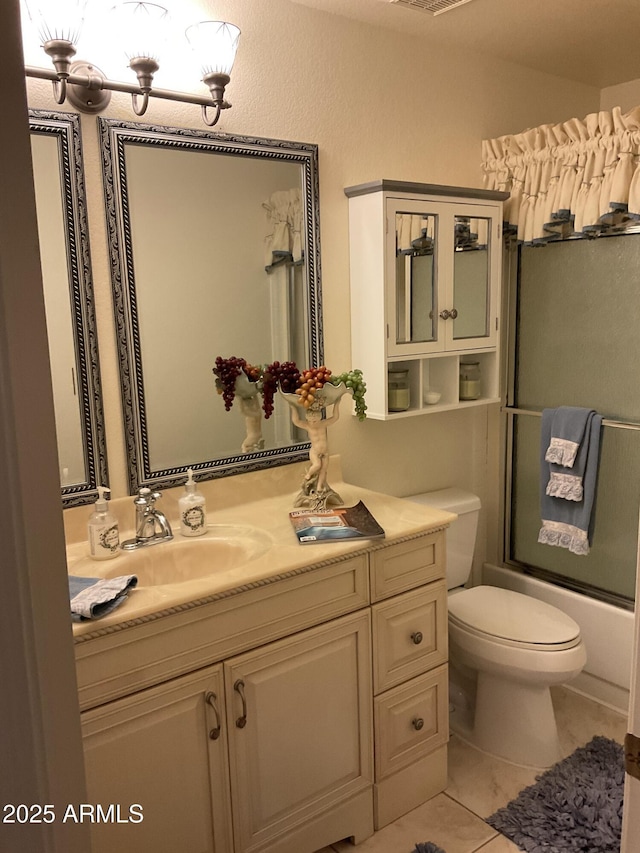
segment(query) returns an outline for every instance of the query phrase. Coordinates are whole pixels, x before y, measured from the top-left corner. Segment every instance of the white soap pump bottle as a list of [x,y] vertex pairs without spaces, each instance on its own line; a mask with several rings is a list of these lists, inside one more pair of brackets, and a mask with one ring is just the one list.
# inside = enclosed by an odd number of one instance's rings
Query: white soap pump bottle
[[191,537],[205,534],[207,529],[206,514],[206,505],[205,498],[197,489],[196,483],[193,479],[193,472],[190,467],[187,472],[188,476],[185,486],[185,493],[178,501],[180,520],[180,530],[182,535]]
[[100,560],[111,559],[119,556],[119,529],[117,519],[109,511],[108,504],[105,494],[110,491],[102,486],[97,486],[99,497],[95,504],[94,509],[88,520],[88,536],[90,555],[93,559]]

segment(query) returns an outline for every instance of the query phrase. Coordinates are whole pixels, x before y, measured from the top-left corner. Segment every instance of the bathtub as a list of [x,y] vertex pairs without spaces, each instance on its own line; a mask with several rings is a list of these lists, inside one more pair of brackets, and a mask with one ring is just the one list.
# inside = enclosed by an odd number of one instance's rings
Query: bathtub
[[544,601],[561,609],[578,623],[587,649],[587,663],[585,669],[570,685],[572,689],[624,713],[628,712],[634,630],[634,613],[499,566],[485,563],[482,572],[482,583],[514,590]]

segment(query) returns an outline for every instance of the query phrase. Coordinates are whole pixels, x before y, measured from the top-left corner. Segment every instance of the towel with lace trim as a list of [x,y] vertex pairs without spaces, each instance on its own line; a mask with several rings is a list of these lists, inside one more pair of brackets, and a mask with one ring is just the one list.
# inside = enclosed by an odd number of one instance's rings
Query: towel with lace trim
[[[582,479],[584,466],[588,453],[590,419],[595,414],[594,410],[585,408],[563,406],[553,409],[551,435],[544,458],[550,465],[550,475],[546,491],[548,495],[574,501],[581,501],[583,497]],[[568,472],[561,469],[572,469]]]
[[[571,407],[560,407],[563,411],[559,409],[545,409],[542,414],[541,445],[541,506],[542,524],[537,542],[565,548],[574,553],[584,555],[589,553],[592,522],[592,511],[595,498],[602,417],[591,409],[578,409]],[[578,445],[574,455],[572,451],[563,456],[564,461],[571,460],[571,473],[561,470],[569,466],[549,461],[549,456],[557,459],[560,455],[552,451],[554,437]]]

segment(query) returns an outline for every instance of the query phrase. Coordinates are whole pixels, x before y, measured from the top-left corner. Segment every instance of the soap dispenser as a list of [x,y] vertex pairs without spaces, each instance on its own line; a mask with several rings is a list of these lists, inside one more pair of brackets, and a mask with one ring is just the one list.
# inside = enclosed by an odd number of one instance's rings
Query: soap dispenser
[[187,472],[188,476],[185,486],[185,493],[178,501],[180,520],[180,526],[181,534],[189,537],[198,536],[206,533],[206,505],[204,496],[197,491],[197,487],[193,477],[193,472],[190,467]]
[[101,485],[97,489],[99,497],[95,504],[94,509],[88,520],[88,536],[90,555],[93,559],[100,560],[110,559],[119,556],[119,529],[117,520],[109,511],[108,504],[105,494],[110,491]]

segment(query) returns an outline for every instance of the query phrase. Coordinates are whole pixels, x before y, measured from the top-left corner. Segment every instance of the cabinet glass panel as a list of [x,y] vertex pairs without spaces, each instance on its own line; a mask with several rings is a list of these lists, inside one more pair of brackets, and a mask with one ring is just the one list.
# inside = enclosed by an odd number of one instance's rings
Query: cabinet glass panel
[[489,286],[490,219],[456,216],[454,222],[455,236],[453,305],[445,307],[455,310],[453,322],[453,340],[488,336]]
[[421,214],[396,212],[396,343],[416,343],[436,340],[435,265],[436,216],[431,214]]

